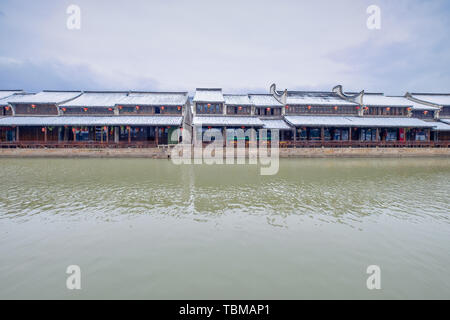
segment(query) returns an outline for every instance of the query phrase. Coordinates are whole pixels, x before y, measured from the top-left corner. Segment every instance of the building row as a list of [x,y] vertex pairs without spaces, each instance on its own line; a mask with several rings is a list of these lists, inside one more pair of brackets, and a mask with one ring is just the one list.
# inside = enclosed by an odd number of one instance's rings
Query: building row
[[224,136],[237,139],[226,130],[237,129],[279,129],[282,146],[373,145],[407,145],[441,146],[450,141],[450,93],[408,93],[403,96],[387,96],[382,93],[344,92],[340,85],[329,91],[278,91],[273,84],[267,94],[235,94],[223,93],[221,88],[198,88],[191,98],[187,92],[94,91],[44,91],[37,93],[27,93],[22,90],[0,91],[0,147],[97,145],[112,146],[148,146],[171,145],[182,141],[182,130],[188,130],[193,138],[188,143],[199,141],[202,133],[206,130],[215,128],[222,131]]

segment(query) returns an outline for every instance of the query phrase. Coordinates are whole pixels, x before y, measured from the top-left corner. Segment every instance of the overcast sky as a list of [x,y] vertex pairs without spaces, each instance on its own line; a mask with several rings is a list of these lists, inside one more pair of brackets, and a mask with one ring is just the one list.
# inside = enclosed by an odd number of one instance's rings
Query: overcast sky
[[[47,89],[122,90],[181,90],[192,91],[197,87],[223,87],[225,92],[267,92],[270,84],[276,82],[279,89],[316,90],[330,90],[335,84],[343,84],[345,90],[359,90],[403,94],[407,91],[450,92],[450,2],[446,0],[422,1],[415,0],[403,1],[356,0],[352,1],[265,1],[225,0],[219,1],[137,0],[119,1],[82,0],[60,1],[0,0],[0,89],[21,88],[32,91]],[[81,10],[81,30],[69,30],[66,25],[69,15],[65,12],[70,4],[77,4]],[[373,3],[381,8],[381,30],[369,30],[365,24],[369,16],[366,10]]]

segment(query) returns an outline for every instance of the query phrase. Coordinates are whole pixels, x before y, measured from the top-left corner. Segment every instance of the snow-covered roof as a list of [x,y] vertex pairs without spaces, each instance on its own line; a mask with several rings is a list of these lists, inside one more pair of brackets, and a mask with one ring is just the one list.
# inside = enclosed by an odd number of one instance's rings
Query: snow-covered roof
[[256,106],[263,107],[279,107],[284,105],[274,98],[272,94],[250,94],[249,97],[252,104]]
[[81,95],[81,91],[43,91],[35,94],[15,95],[10,97],[11,100],[9,102],[13,103],[30,104],[59,104],[64,103],[70,100],[72,100]]
[[363,104],[367,106],[380,106],[387,107],[385,106],[394,107],[412,107],[413,105],[412,101],[409,100],[403,97],[395,96],[386,96],[382,94],[364,94],[363,99]]
[[439,105],[443,106],[443,105],[447,106],[450,105],[450,94],[432,94],[416,93],[412,93],[413,97],[423,101],[430,102]]
[[147,105],[170,106],[181,106],[186,104],[188,97],[187,92],[131,92],[130,94],[122,98],[118,103],[126,105]]
[[24,98],[21,96],[26,95],[35,95],[33,94],[26,94],[22,92],[23,93],[19,93],[9,96],[8,96],[2,99],[0,99],[0,106],[5,106],[11,104],[9,103],[13,103],[17,100],[21,100]]
[[0,126],[62,126],[66,125],[71,126],[101,126],[105,125],[112,126],[120,126],[124,125],[137,126],[180,126],[182,122],[182,116],[74,116],[16,116],[14,117],[8,117],[0,118]]
[[252,105],[252,103],[250,100],[248,95],[229,94],[225,94],[223,95],[225,102],[225,104],[230,105]]
[[296,91],[288,92],[287,101],[288,105],[345,105],[357,105],[356,103],[350,102],[341,98],[332,92],[318,92]]
[[450,125],[446,123],[442,122],[429,122],[432,123],[434,126],[433,130],[436,131],[450,131]]
[[229,116],[194,116],[193,121],[193,125],[214,126],[249,126],[262,127],[263,125],[262,121],[258,117]]
[[193,101],[196,102],[205,102],[222,103],[225,101],[222,93],[222,89],[218,88],[197,88],[195,94]]
[[261,120],[263,124],[263,128],[267,129],[271,129],[288,130],[293,129],[283,120],[271,120],[261,119]]
[[450,124],[450,119],[440,119],[440,121],[446,123],[446,124]]
[[330,116],[285,116],[285,120],[290,124],[294,126],[319,126],[350,127],[402,127],[406,128],[413,127],[420,127],[427,128],[434,127],[432,123],[414,118],[405,118],[363,117],[352,117]]
[[1,99],[14,95],[14,94],[24,92],[21,90],[0,90],[0,99]]
[[75,99],[61,105],[63,107],[113,107],[121,102],[123,98],[127,97],[128,92],[86,92],[82,94],[82,95]]

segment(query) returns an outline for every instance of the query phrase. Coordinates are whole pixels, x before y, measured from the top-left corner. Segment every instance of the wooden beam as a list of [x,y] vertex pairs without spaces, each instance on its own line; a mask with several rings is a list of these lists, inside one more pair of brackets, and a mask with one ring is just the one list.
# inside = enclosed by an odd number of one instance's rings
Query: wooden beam
[[155,127],[155,144],[158,145],[159,141],[158,143],[159,137],[158,137],[159,135],[159,128],[157,127]]

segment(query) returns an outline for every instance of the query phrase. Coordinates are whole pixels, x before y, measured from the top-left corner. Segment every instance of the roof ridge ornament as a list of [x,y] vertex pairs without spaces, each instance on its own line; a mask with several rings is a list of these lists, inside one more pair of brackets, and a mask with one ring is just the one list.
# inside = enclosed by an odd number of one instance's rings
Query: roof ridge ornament
[[364,91],[363,89],[360,93],[352,95],[345,94],[343,91],[343,89],[342,85],[336,85],[332,90],[332,92],[336,93],[338,96],[347,101],[356,103],[360,105],[361,107],[363,104]]
[[282,94],[279,94],[276,89],[276,85],[274,82],[270,87],[270,92],[274,97],[277,101],[284,105],[286,105],[287,101],[287,90],[286,88]]

